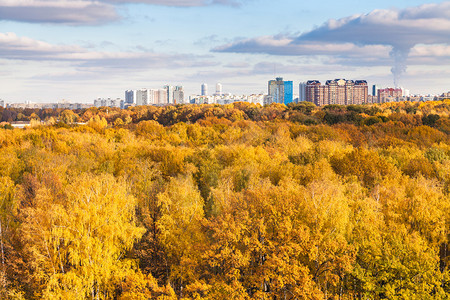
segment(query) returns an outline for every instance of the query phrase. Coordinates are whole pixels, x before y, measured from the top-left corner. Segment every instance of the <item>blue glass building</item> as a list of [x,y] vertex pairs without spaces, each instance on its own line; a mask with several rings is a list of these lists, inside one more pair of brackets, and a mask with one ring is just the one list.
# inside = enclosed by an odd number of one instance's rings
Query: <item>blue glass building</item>
[[293,81],[284,81],[284,104],[287,105],[293,101]]
[[293,81],[283,81],[283,77],[277,77],[276,80],[270,80],[268,83],[268,95],[272,98],[270,102],[268,103],[283,103],[286,105],[292,102],[293,100]]

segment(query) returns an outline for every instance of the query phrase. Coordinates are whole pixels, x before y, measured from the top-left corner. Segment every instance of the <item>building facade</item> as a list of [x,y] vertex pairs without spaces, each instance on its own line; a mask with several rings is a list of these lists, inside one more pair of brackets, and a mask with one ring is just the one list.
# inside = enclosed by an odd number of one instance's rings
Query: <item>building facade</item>
[[386,88],[382,89],[378,89],[377,94],[378,103],[383,103],[397,101],[402,98],[403,94],[403,90],[400,88]]
[[[173,94],[174,92],[174,87],[169,85],[167,85],[163,87],[166,90],[167,98],[163,103],[166,104],[173,104],[174,102]],[[160,100],[161,102],[161,99]]]
[[217,96],[221,96],[223,93],[223,87],[221,83],[217,83],[216,86],[216,91],[215,95]]
[[270,96],[272,100],[272,102],[277,103],[283,103],[287,105],[293,101],[293,82],[291,81],[284,81],[282,77],[278,77],[274,80],[270,80],[268,83],[268,96]]
[[94,100],[94,106],[97,107],[110,107],[123,108],[124,104],[124,100],[123,100],[119,98],[115,99],[107,98],[108,99],[102,98],[98,98]]
[[305,82],[301,82],[299,85],[299,95],[298,102],[306,101],[306,87],[307,83]]
[[335,79],[335,80],[327,80],[324,86],[318,80],[311,80],[306,83],[305,92],[305,100],[313,103],[318,106],[334,104],[340,105],[363,104],[368,103],[368,86],[366,80],[355,80]]
[[205,83],[204,82],[201,86],[201,96],[207,96],[208,94],[208,85]]
[[184,90],[182,86],[177,86],[174,88],[173,95],[174,104],[183,104],[184,102]]
[[136,104],[136,91],[134,90],[129,90],[125,91],[125,104],[129,106],[130,105]]

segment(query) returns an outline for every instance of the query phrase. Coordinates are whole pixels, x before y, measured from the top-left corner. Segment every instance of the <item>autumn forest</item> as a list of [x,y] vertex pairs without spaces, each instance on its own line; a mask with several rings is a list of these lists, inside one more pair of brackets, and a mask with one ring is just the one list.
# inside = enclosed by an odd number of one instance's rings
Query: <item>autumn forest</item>
[[[211,105],[139,106],[123,110],[103,107],[82,110],[40,109],[0,109],[1,123],[0,136],[0,299],[325,299],[450,299],[450,100],[416,103],[407,102],[376,105],[327,106],[319,108],[309,103],[262,106],[246,103]],[[32,127],[13,130],[8,121],[31,121]]]

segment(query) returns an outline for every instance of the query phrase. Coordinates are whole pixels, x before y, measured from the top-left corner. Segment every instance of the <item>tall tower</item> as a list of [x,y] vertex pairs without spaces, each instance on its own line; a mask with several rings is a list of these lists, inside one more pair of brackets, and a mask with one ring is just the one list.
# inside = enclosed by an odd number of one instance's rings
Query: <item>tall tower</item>
[[[174,103],[173,94],[174,89],[173,86],[167,85],[165,86],[164,87],[164,88],[167,92],[167,98],[163,103],[173,104]],[[161,102],[161,99],[160,100]]]
[[286,105],[292,102],[293,100],[293,81],[284,81],[284,89],[283,102],[279,102],[282,103],[284,103]]
[[136,103],[136,91],[134,90],[128,90],[126,91],[125,92],[125,103],[130,104]]
[[176,86],[174,90],[173,95],[174,102],[175,104],[179,104],[184,103],[184,95],[183,86]]
[[381,87],[377,85],[372,85],[372,96],[376,96],[374,97],[378,96],[378,90],[382,88]]
[[284,101],[284,83],[283,78],[277,76],[276,80],[270,80],[268,83],[268,95],[272,97],[272,101],[276,103],[283,103]]
[[208,87],[206,83],[203,83],[201,86],[201,95],[203,96],[207,96],[208,94]]
[[278,103],[283,103],[287,105],[293,101],[293,82],[291,81],[283,81],[283,78],[277,76],[276,80],[270,80],[268,83],[268,94],[272,99],[273,102]]
[[306,87],[307,83],[305,82],[301,82],[299,85],[299,102],[306,101]]
[[221,83],[217,83],[216,86],[216,95],[220,96],[221,95],[223,94],[222,89],[222,85]]

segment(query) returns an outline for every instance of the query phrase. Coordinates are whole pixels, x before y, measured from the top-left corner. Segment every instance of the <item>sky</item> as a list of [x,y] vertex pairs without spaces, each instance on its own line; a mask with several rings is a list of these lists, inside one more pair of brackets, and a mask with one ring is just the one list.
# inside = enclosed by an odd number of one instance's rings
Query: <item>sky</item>
[[332,1],[274,0],[0,0],[0,99],[10,102],[52,102],[65,101],[91,103],[97,98],[124,98],[125,89],[160,88],[167,84],[184,86],[186,95],[199,94],[201,83],[208,83],[210,93],[214,92],[216,82],[222,83],[224,92],[235,94],[267,93],[267,82],[277,76],[294,82],[294,93],[298,93],[298,83],[310,80],[325,80],[339,78],[368,81],[369,85],[377,84],[381,87],[401,86],[416,94],[439,94],[450,91],[450,1],[386,0],[369,1],[351,0]]

